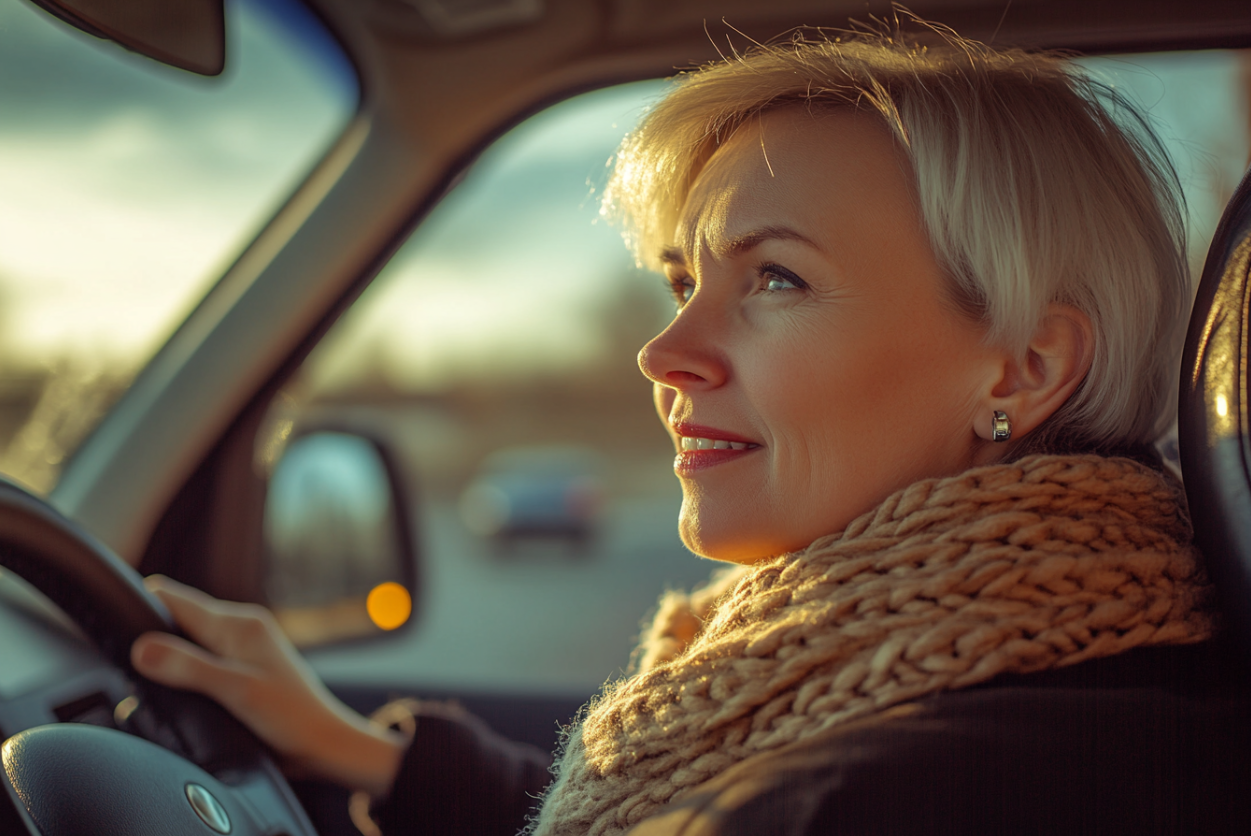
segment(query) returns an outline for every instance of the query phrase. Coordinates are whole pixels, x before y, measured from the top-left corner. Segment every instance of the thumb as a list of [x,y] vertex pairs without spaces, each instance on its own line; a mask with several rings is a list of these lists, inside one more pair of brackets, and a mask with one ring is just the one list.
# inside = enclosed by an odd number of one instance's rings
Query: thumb
[[223,703],[231,703],[231,696],[238,693],[249,678],[237,663],[216,656],[190,642],[166,633],[148,632],[136,639],[131,648],[131,663],[140,674],[160,684],[201,693]]

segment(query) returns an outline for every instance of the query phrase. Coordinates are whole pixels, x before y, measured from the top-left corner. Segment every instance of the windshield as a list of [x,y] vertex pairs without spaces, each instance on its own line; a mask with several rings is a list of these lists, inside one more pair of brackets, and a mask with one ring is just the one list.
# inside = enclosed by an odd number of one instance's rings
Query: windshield
[[53,486],[64,461],[162,343],[327,150],[355,110],[358,94],[354,73],[338,49],[306,10],[291,0],[233,0],[227,3],[227,68],[219,78],[206,78],[175,70],[69,28],[25,0],[0,0],[0,470],[42,493]]

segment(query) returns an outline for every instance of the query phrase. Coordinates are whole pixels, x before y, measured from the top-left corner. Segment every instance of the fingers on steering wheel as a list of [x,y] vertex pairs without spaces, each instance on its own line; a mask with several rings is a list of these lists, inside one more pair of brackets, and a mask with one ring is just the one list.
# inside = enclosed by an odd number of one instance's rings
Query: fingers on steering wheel
[[262,655],[276,643],[280,633],[270,611],[258,605],[219,600],[199,590],[162,576],[152,576],[145,580],[149,590],[161,598],[178,624],[195,643],[226,658],[255,659]]
[[221,701],[229,701],[247,692],[254,678],[246,666],[234,660],[219,657],[186,640],[163,633],[147,633],[140,637],[132,647],[131,658],[136,670],[153,680],[169,686],[196,691]]

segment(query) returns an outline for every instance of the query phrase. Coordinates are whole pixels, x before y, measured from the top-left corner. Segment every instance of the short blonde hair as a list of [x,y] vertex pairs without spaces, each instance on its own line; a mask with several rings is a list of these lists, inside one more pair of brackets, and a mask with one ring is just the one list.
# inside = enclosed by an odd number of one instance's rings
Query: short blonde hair
[[1049,302],[1070,303],[1090,317],[1096,335],[1092,370],[1068,402],[1025,442],[1032,450],[1100,450],[1154,441],[1172,421],[1179,350],[1190,299],[1180,187],[1168,156],[1143,115],[1111,87],[1089,77],[1062,56],[993,49],[946,33],[927,45],[881,32],[794,38],[685,73],[621,146],[605,196],[605,211],[624,222],[626,237],[640,263],[652,265],[673,232],[690,188],[709,157],[746,120],[771,109],[799,104],[815,110],[851,106],[880,115],[912,163],[922,218],[958,309],[986,324],[987,338],[1022,355]]

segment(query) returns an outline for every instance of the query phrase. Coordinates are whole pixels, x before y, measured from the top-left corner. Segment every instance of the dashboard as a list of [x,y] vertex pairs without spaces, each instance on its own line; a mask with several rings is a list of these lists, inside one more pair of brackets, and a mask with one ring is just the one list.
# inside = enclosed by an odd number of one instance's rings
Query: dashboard
[[101,657],[94,646],[61,610],[9,570],[0,569],[0,650],[0,738],[7,738],[29,728],[55,722],[75,722],[119,729],[129,721],[138,703],[128,679]]

